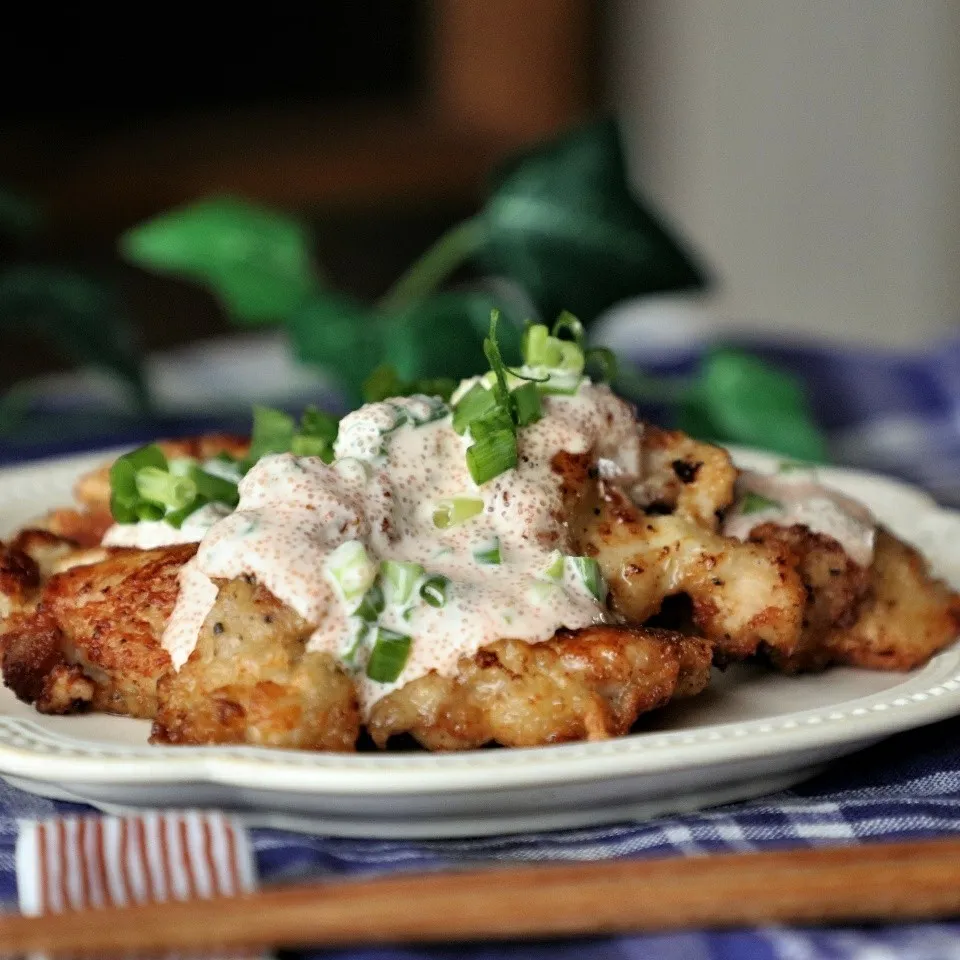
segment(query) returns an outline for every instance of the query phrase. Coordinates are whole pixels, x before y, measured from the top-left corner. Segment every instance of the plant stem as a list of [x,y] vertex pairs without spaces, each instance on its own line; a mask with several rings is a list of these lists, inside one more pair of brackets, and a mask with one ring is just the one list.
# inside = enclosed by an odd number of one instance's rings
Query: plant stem
[[380,301],[378,307],[387,312],[400,310],[434,292],[447,277],[481,247],[485,237],[485,230],[479,218],[470,218],[456,225],[444,234],[402,275]]

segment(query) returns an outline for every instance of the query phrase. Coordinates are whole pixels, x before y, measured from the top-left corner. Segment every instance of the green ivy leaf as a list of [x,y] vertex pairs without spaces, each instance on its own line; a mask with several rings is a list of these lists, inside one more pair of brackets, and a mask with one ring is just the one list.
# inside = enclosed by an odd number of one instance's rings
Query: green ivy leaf
[[44,266],[16,266],[0,271],[0,328],[16,333],[29,332],[47,340],[66,357],[74,362],[102,368],[122,378],[130,387],[138,403],[144,408],[149,405],[133,330],[113,290],[108,286],[64,269]]
[[[401,310],[391,311],[369,308],[350,298],[332,293],[317,294],[287,319],[287,326],[296,355],[300,360],[323,368],[336,377],[355,402],[362,398],[364,382],[373,369],[384,363],[389,363],[403,381],[440,377],[458,379],[486,369],[482,345],[492,308],[503,307],[495,298],[484,292],[454,292],[435,295]],[[517,324],[504,324],[504,347],[519,357],[520,330]]]
[[618,300],[646,293],[702,287],[706,282],[704,273],[673,235],[634,196],[628,182],[619,130],[611,119],[584,127],[520,156],[499,174],[485,208],[478,216],[484,232],[477,256],[488,268],[518,281],[538,306],[543,317],[552,317],[567,309],[587,323]]
[[812,417],[803,384],[786,372],[768,365],[752,355],[732,349],[723,348],[712,351],[705,359],[699,377],[688,392],[681,408],[680,428],[700,438],[759,447],[805,460],[822,461],[827,457],[825,438]]
[[232,319],[247,325],[281,321],[300,307],[320,285],[312,262],[309,232],[299,220],[238,199],[218,198],[206,200],[163,214],[126,232],[120,240],[120,253],[132,263],[155,272],[191,278],[205,285],[217,296]]

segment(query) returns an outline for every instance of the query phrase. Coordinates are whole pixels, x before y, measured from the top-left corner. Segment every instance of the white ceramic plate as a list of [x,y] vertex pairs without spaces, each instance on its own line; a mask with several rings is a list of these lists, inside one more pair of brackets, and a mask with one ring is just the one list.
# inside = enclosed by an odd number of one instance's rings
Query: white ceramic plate
[[[0,774],[19,787],[45,795],[86,801],[105,808],[146,805],[219,806],[245,812],[254,822],[342,835],[381,837],[430,837],[478,835],[604,823],[709,805],[775,790],[809,776],[824,763],[888,736],[960,712],[960,649],[956,645],[910,675],[839,669],[820,676],[784,677],[744,668],[728,670],[703,696],[652,715],[644,731],[608,742],[516,750],[485,750],[446,755],[419,753],[340,755],[246,748],[163,748],[147,746],[148,723],[110,716],[44,717],[15,699],[5,688],[0,694]],[[960,514],[940,509],[922,492],[888,479],[844,470],[824,470],[824,480],[866,503],[895,532],[918,545],[933,559],[939,573],[960,586]],[[103,453],[0,470],[0,531],[7,532],[53,505],[69,503],[71,483],[80,471],[103,459]],[[736,457],[744,466],[770,464],[769,456],[741,450]]]

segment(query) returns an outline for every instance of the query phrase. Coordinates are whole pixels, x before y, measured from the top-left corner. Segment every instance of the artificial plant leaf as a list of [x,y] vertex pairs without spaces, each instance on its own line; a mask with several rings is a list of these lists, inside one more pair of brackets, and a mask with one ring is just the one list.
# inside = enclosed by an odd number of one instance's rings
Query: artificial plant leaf
[[283,320],[303,305],[320,284],[311,259],[311,245],[308,229],[295,218],[238,199],[226,197],[206,200],[165,213],[127,231],[120,239],[120,252],[128,261],[154,272],[191,278],[207,286],[222,303],[231,319],[249,325]]
[[681,412],[681,427],[699,437],[760,447],[806,460],[823,461],[827,455],[825,438],[812,417],[803,385],[789,373],[771,366],[751,354],[720,347],[705,357],[698,380],[691,390]]
[[0,270],[0,328],[15,333],[29,333],[48,341],[70,360],[104,369],[122,378],[130,387],[138,403],[144,407],[149,405],[133,330],[114,292],[109,286],[67,270],[53,267],[20,265]]
[[620,135],[614,120],[605,120],[591,124],[519,156],[498,175],[489,198],[479,217],[486,233],[478,255],[488,268],[516,280],[537,304],[543,317],[552,317],[567,309],[588,323],[614,302],[639,294],[702,287],[706,281],[703,271],[670,231],[634,195],[628,183]]
[[[491,310],[500,306],[499,300],[485,292],[450,292],[429,297],[401,310],[390,312],[367,307],[347,297],[331,293],[315,294],[302,308],[291,315],[286,324],[296,356],[302,361],[321,367],[338,379],[353,402],[362,400],[364,382],[377,366],[390,364],[400,381],[407,382],[427,378],[451,378],[456,380],[486,370],[482,344],[489,324]],[[519,359],[519,325],[503,323],[501,340],[509,357]]]

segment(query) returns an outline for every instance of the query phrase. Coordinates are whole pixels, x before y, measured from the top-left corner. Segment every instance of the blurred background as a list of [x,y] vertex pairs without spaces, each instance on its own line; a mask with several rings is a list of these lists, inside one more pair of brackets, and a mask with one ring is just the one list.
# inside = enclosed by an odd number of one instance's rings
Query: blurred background
[[[235,335],[214,299],[199,287],[125,266],[115,254],[117,237],[133,223],[209,194],[233,193],[308,216],[315,233],[318,260],[337,287],[368,300],[380,294],[443,230],[476,208],[490,172],[504,156],[606,110],[621,119],[632,182],[708,266],[713,282],[707,291],[619,305],[600,329],[618,346],[751,333],[787,343],[801,342],[911,352],[955,336],[960,295],[960,3],[951,0],[450,0],[326,0],[304,12],[266,8],[227,23],[160,19],[120,28],[130,43],[79,14],[24,13],[7,35],[17,54],[3,63],[5,96],[0,110],[0,182],[39,202],[45,228],[14,254],[73,265],[117,284],[165,381],[159,392],[196,405],[197,370],[211,372],[211,353],[182,353],[184,345]],[[0,389],[65,367],[61,358],[29,329],[9,329],[0,356]],[[300,381],[270,341],[257,345],[259,374],[238,354],[231,376]],[[76,378],[38,381],[52,392],[77,390]],[[846,459],[877,464],[848,441]]]

